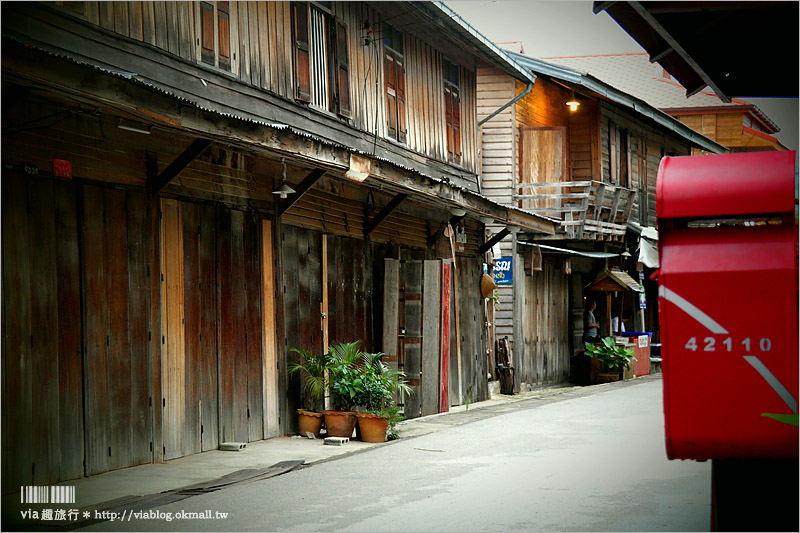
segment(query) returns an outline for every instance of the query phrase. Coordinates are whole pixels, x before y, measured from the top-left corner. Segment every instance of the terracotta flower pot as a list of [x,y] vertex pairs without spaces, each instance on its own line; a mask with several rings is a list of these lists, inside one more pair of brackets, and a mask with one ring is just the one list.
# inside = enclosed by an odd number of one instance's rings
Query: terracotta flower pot
[[347,411],[331,411],[327,410],[323,412],[328,436],[341,437],[351,437],[355,428],[357,420],[355,412]]
[[388,418],[384,416],[362,413],[357,414],[359,428],[361,433],[361,440],[365,442],[385,442],[389,426]]
[[309,431],[316,437],[319,438],[324,416],[320,413],[309,411],[301,409],[297,409],[298,417],[298,434],[305,437]]

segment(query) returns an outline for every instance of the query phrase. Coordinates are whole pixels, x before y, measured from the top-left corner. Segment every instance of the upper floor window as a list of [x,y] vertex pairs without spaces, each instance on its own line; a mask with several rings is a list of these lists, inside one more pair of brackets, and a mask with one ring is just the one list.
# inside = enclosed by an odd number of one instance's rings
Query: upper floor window
[[387,127],[389,136],[401,142],[406,142],[406,117],[405,80],[403,34],[384,22],[382,31],[384,48],[384,75],[386,99]]
[[347,28],[343,22],[337,20],[325,9],[329,3],[323,2],[313,5],[302,3],[293,3],[294,67],[296,88],[295,99],[309,103],[317,108],[338,113],[343,116],[351,117],[351,109],[349,87],[349,70]]
[[460,106],[458,67],[446,60],[444,62],[444,82],[445,114],[447,134],[447,141],[448,161],[456,163],[461,163]]
[[629,187],[630,151],[630,135],[628,130],[621,128],[613,122],[609,122],[609,153],[610,165],[609,182],[614,185],[618,185],[624,187]]
[[231,45],[230,22],[230,6],[228,1],[218,1],[214,2],[200,2],[200,58],[202,62],[231,72]]

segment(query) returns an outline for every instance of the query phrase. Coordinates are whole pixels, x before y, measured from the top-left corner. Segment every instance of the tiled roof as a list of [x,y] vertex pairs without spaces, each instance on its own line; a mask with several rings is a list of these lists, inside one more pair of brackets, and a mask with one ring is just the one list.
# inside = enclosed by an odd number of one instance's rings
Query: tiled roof
[[753,104],[741,99],[733,98],[731,103],[725,103],[709,90],[703,90],[687,99],[686,90],[657,63],[650,63],[648,53],[623,54],[542,58],[550,62],[591,74],[595,77],[647,102],[657,108],[664,110],[671,110],[703,108],[741,108],[750,109],[757,118],[764,123],[768,133],[773,133],[779,130],[772,120]]

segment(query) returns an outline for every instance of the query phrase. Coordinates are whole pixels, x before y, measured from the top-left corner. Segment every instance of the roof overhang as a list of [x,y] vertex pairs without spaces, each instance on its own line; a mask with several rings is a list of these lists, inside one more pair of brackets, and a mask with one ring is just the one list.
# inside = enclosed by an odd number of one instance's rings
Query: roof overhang
[[[594,13],[605,11],[650,54],[651,62],[657,62],[684,86],[688,98],[708,86],[727,104],[733,96],[770,97],[798,97],[798,2],[760,1],[727,2],[711,1],[594,1]],[[780,57],[781,68],[777,68],[767,55]]]
[[401,165],[390,159],[357,148],[336,143],[313,132],[288,124],[268,121],[241,110],[235,114],[215,106],[207,106],[190,95],[182,95],[154,80],[144,79],[138,74],[111,68],[85,58],[79,58],[63,52],[57,53],[39,46],[20,44],[5,38],[6,50],[15,52],[3,57],[3,83],[34,86],[42,93],[57,93],[60,98],[73,99],[87,104],[100,103],[105,107],[143,120],[157,129],[179,135],[186,134],[290,157],[310,167],[316,167],[344,174],[349,168],[352,153],[371,161],[367,186],[388,186],[394,191],[409,194],[422,203],[443,208],[464,208],[471,217],[491,217],[497,222],[520,228],[525,231],[550,235],[555,234],[556,222],[550,218],[518,208],[501,204],[473,191],[420,169]]

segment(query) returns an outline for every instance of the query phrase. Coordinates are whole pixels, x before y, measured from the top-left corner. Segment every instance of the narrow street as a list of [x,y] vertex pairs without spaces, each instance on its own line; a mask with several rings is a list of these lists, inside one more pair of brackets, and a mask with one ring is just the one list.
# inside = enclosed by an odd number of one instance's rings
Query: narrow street
[[[275,530],[420,531],[705,531],[710,525],[710,463],[667,461],[663,446],[662,380],[649,380],[622,388],[610,388],[596,394],[537,406],[535,402],[520,402],[517,410],[414,438],[410,438],[262,481],[195,497],[158,509],[160,518],[100,523],[88,529],[102,530]],[[207,511],[229,513],[225,519],[181,519],[178,513],[201,513]]]

